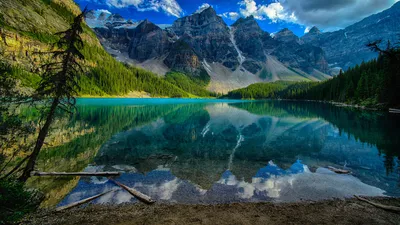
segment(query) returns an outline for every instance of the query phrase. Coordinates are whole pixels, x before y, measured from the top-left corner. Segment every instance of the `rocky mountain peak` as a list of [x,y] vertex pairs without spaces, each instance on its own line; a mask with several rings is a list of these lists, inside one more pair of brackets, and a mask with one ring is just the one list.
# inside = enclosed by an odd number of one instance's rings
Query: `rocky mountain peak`
[[160,28],[156,25],[147,19],[144,20],[137,26],[136,30],[139,30],[141,32],[148,33],[155,30],[161,30],[161,28]]
[[229,28],[221,17],[217,15],[216,11],[211,7],[209,7],[200,12],[176,20],[170,29],[179,37],[192,47],[195,51],[199,59],[208,61],[209,62],[219,62],[228,68],[235,69],[239,63],[237,59],[237,53],[231,40],[231,36]]
[[313,26],[309,31],[308,33],[311,34],[319,34],[322,32],[315,26]]
[[217,19],[220,18],[217,14],[217,13],[210,5],[210,7],[194,13],[188,16],[183,17],[176,20],[175,23],[182,21],[200,22],[202,21],[207,22],[219,20]]
[[[85,18],[91,20],[105,21],[107,20],[108,22],[111,17],[112,19],[112,14],[109,12],[105,10],[90,10],[85,14]],[[116,17],[120,19],[122,18],[124,20],[119,14],[118,16]]]
[[201,11],[199,14],[202,14],[213,17],[217,16],[217,14],[213,7],[212,8],[211,6]]
[[117,14],[113,14],[107,18],[107,21],[114,22],[122,22],[126,20],[121,16],[122,15]]
[[287,28],[285,28],[276,33],[276,36],[296,36],[292,31]]
[[189,16],[183,17],[176,20],[173,24],[171,29],[175,32],[176,35],[181,36],[187,34],[192,37],[209,35],[216,36],[221,35],[221,33],[226,33],[230,31],[222,18],[218,16],[215,10],[211,6],[198,13],[193,14]]
[[250,16],[246,18],[242,18],[242,17],[237,20],[233,25],[232,23],[232,27],[246,26],[250,26],[254,28],[258,28],[261,29],[255,19],[254,16]]
[[314,26],[314,27],[311,28],[309,32],[304,35],[301,39],[303,41],[307,43],[317,40],[318,38],[322,33],[318,28]]
[[[234,87],[242,87],[261,80],[269,81],[280,80],[287,80],[293,76],[300,80],[306,80],[308,76],[315,80],[325,79],[323,77],[315,78],[310,74],[315,69],[324,72],[325,64],[323,50],[309,45],[303,46],[296,35],[287,28],[278,33],[276,39],[272,38],[268,32],[263,31],[253,16],[238,19],[230,28],[211,6],[193,14],[176,20],[171,27],[164,29],[148,20],[137,22],[125,20],[121,22],[107,22],[106,26],[101,26],[97,19],[94,28],[96,32],[102,39],[104,45],[128,55],[132,59],[154,71],[168,71],[168,69],[181,72],[191,76],[198,76],[205,72],[216,80],[213,88],[220,88],[220,85],[230,90]],[[227,76],[238,76],[237,79],[227,80],[228,84],[218,81],[220,74]],[[111,19],[121,20],[119,15],[110,15]],[[289,66],[299,72],[294,72],[286,68]]]
[[174,22],[172,27],[177,34],[179,36],[183,35],[186,31],[190,31],[203,29],[212,28],[217,28],[219,29],[225,27],[226,30],[228,28],[227,27],[222,18],[218,16],[215,10],[211,7],[205,9],[199,13],[195,13],[189,16],[183,17],[178,19]]
[[110,15],[104,12],[101,12],[98,18],[98,20],[106,20]]
[[299,42],[299,37],[295,35],[292,31],[287,28],[285,28],[283,29],[274,35],[274,39],[279,40],[277,41],[288,42]]
[[85,14],[85,18],[90,19],[97,19],[96,15],[96,11],[95,10],[91,10],[89,11]]
[[133,29],[132,33],[130,35],[130,42],[128,52],[130,57],[139,61],[142,62],[148,59],[159,57],[165,54],[168,49],[170,45],[170,41],[169,40],[166,32],[159,27],[153,23],[146,19],[140,23],[137,27]]
[[397,2],[391,7],[394,8],[400,9],[400,1]]

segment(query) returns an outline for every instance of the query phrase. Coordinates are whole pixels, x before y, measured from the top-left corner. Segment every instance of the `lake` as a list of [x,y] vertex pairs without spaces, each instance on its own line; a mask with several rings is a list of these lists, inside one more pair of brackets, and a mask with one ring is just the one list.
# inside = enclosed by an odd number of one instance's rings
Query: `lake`
[[[400,196],[400,168],[399,163],[400,147],[400,115],[363,111],[320,103],[287,101],[241,101],[174,99],[78,99],[76,114],[62,118],[54,130],[57,135],[52,139],[55,144],[42,151],[38,167],[40,171],[86,171],[90,172],[111,171],[124,172],[116,180],[140,191],[163,203],[205,204],[241,202],[291,202],[351,197],[355,195],[374,196]],[[52,178],[36,178],[30,183],[46,192],[46,206],[65,205],[118,187],[106,178]],[[117,204],[138,201],[125,191],[119,190],[98,199],[94,203],[110,203]],[[352,171],[349,175],[337,174],[329,170],[329,166]]]

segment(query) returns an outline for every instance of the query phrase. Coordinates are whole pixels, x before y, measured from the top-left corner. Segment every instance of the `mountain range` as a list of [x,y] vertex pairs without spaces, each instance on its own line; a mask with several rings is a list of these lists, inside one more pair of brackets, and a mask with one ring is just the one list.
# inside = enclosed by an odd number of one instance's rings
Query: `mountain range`
[[212,7],[207,8],[185,17],[177,19],[172,25],[157,25],[148,20],[138,21],[126,20],[119,15],[101,11],[90,11],[86,17],[87,23],[96,33],[105,49],[120,61],[141,67],[163,76],[170,71],[177,71],[193,77],[200,77],[209,76],[210,80],[208,87],[209,91],[225,92],[260,82],[271,82],[279,80],[290,81],[320,81],[328,79],[337,74],[340,69],[347,69],[368,60],[375,58],[377,54],[369,50],[365,45],[371,41],[380,40],[396,42],[396,31],[400,30],[400,26],[396,21],[400,15],[400,3],[396,3],[393,7],[363,20],[342,30],[324,33],[315,26],[301,38],[286,28],[274,34],[269,33],[261,29],[254,17],[240,18],[229,27]]
[[[85,57],[83,64],[86,76],[81,76],[79,95],[91,96],[172,97],[216,96],[207,90],[226,93],[231,90],[249,86],[254,83],[282,80],[287,81],[317,81],[329,79],[341,69],[347,69],[377,56],[365,46],[367,42],[381,39],[395,44],[400,26],[397,21],[400,16],[400,3],[396,3],[389,9],[365,19],[342,30],[324,33],[315,27],[302,37],[297,36],[287,28],[272,34],[262,30],[254,17],[241,18],[229,26],[217,14],[213,8],[208,8],[177,20],[172,24],[155,24],[148,20],[139,21],[127,20],[121,16],[104,10],[90,11],[86,16],[83,35],[85,47],[82,52]],[[73,19],[82,10],[71,0],[1,0],[0,5],[0,53],[2,58],[14,68],[9,72],[19,80],[22,92],[32,92],[40,81],[40,66],[46,61],[46,57],[35,52],[47,52],[58,38],[56,33],[66,30]],[[382,43],[383,49],[387,43]]]
[[[42,65],[48,62],[48,52],[52,50],[59,37],[58,33],[67,30],[75,17],[81,13],[79,6],[72,0],[0,0],[0,58],[2,73],[5,72],[18,81],[16,91],[29,95],[36,89],[41,79]],[[193,97],[197,95],[191,93],[192,89],[186,90],[148,71],[132,66],[128,66],[118,61],[108,53],[100,43],[98,37],[88,25],[84,24],[82,36],[84,47],[81,52],[85,59],[81,63],[85,73],[79,80],[78,96],[118,96],[141,97]],[[125,20],[115,15],[110,18],[106,15],[101,16],[115,22]],[[206,93],[203,95],[208,96],[213,93]]]

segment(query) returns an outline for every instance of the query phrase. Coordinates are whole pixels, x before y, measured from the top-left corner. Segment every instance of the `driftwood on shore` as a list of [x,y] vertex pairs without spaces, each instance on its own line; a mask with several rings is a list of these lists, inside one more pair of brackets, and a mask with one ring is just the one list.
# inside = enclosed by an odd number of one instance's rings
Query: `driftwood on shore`
[[41,172],[35,171],[30,174],[33,176],[101,176],[105,177],[114,176],[118,176],[122,174],[119,172]]
[[399,213],[400,211],[400,207],[392,206],[385,205],[373,202],[361,197],[355,195],[356,198],[361,201],[365,202],[378,208],[379,208],[390,211]]
[[156,202],[148,196],[136,190],[116,181],[112,179],[109,179],[113,182],[130,193],[133,196],[139,200],[147,204],[152,204]]
[[340,169],[330,166],[328,166],[328,169],[338,174],[350,174],[351,172],[352,171]]
[[92,201],[98,198],[107,194],[115,191],[116,190],[112,190],[105,192],[88,198],[72,203],[68,205],[56,208],[57,213],[58,212],[68,209],[76,207],[81,205]]
[[398,109],[390,108],[389,111],[391,113],[400,113],[400,109]]

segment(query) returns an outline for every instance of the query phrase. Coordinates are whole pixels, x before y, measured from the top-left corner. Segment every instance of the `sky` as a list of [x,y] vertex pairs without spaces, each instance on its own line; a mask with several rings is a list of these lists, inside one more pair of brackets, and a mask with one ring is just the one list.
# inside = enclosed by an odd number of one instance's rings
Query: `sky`
[[225,21],[229,25],[233,24],[238,18],[253,15],[263,30],[271,33],[275,33],[284,28],[288,28],[293,31],[296,35],[301,36],[305,34],[311,27],[316,26],[321,30],[326,32],[341,29],[361,20],[366,17],[384,10],[391,7],[394,3],[400,0],[75,0],[82,8],[107,10],[113,13],[118,13],[127,19],[140,20],[148,19],[155,24],[171,24],[178,18],[190,15],[200,9],[212,6],[216,11]]

